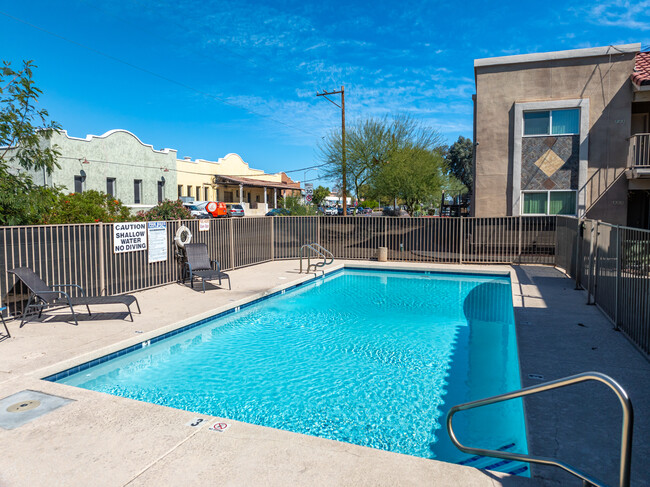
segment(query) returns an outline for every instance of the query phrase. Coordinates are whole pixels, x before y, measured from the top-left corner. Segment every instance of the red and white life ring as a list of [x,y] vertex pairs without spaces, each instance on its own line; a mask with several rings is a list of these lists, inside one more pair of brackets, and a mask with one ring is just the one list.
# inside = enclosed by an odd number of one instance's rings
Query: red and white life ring
[[209,213],[213,213],[216,211],[217,207],[217,203],[211,201],[206,205],[206,209]]

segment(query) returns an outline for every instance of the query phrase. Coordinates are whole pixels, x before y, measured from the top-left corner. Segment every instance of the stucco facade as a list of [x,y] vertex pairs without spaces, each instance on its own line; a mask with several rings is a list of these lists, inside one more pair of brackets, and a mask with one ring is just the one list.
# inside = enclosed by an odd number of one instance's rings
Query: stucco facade
[[272,174],[267,174],[262,170],[254,169],[237,154],[231,153],[216,161],[212,161],[187,157],[177,160],[177,197],[185,196],[201,201],[211,200],[238,203],[243,205],[247,215],[264,214],[269,208],[277,207],[277,200],[288,191],[300,190],[299,185],[282,173]]
[[[247,215],[265,214],[268,208],[277,206],[277,199],[289,192],[300,191],[300,186],[283,173],[267,174],[262,170],[253,169],[237,154],[231,153],[215,162],[201,159],[192,160],[189,156],[179,160],[175,149],[157,150],[141,141],[133,134],[125,130],[112,130],[100,136],[89,135],[85,138],[71,137],[63,130],[53,134],[50,140],[42,140],[43,147],[56,147],[61,155],[57,158],[60,168],[47,175],[43,172],[32,172],[32,177],[37,184],[54,185],[65,188],[68,192],[95,190],[111,194],[135,211],[149,209],[164,200],[174,200],[182,196],[189,196],[196,201],[220,201],[242,203]],[[14,171],[20,170],[15,164]]]
[[[76,186],[80,184],[83,191],[94,190],[109,193],[109,185],[115,197],[134,210],[147,209],[157,204],[161,195],[163,199],[176,199],[176,150],[170,149],[156,150],[150,145],[145,144],[133,134],[124,130],[112,130],[100,136],[89,135],[85,138],[70,137],[64,130],[54,133],[49,141],[43,141],[44,145],[57,148],[61,155],[57,159],[61,169],[55,169],[49,176],[41,172],[33,173],[34,181],[39,184],[54,185],[65,188],[67,192],[75,192]],[[136,183],[139,187],[139,198],[136,198]]]
[[[584,215],[618,224],[626,224],[628,183],[624,174],[627,167],[634,91],[630,78],[640,44],[629,45],[475,60],[476,93],[474,100],[475,177],[472,207],[474,216],[483,217],[517,215],[524,213],[524,193],[565,192],[575,192],[575,210],[568,214]],[[548,134],[529,135],[524,126],[527,119],[533,120],[532,111],[542,116],[576,117],[557,130],[553,127]]]

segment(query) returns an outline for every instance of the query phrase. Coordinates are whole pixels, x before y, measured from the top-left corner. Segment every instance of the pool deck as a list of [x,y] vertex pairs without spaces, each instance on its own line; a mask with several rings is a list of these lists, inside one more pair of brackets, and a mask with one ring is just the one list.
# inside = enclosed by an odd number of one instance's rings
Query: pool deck
[[[74,400],[63,406],[12,430],[0,429],[0,483],[1,487],[32,485],[128,486],[151,485],[475,485],[582,485],[559,469],[533,466],[534,480],[520,478],[424,459],[168,408],[40,380],[48,375],[135,344],[301,280],[297,261],[277,261],[231,271],[233,291],[206,285],[207,293],[174,284],[136,293],[143,312],[131,323],[113,306],[97,307],[96,320],[82,316],[78,328],[60,316],[46,322],[29,322],[21,329],[17,320],[8,323],[13,338],[0,341],[0,399],[27,389]],[[573,283],[551,266],[471,266],[388,263],[386,266],[451,270],[511,272],[523,386],[541,383],[527,374],[540,374],[546,381],[593,369],[611,375],[628,391],[635,408],[632,486],[650,486],[646,459],[650,456],[650,364],[594,306],[587,306],[585,292],[573,290]],[[525,402],[530,451],[538,455],[555,456],[611,484],[617,484],[620,408],[612,392],[600,384],[585,384],[528,398]],[[221,421],[230,425],[224,432],[213,431],[208,427]],[[377,265],[371,262],[350,261],[349,265]],[[205,420],[198,427],[190,425],[197,417]]]

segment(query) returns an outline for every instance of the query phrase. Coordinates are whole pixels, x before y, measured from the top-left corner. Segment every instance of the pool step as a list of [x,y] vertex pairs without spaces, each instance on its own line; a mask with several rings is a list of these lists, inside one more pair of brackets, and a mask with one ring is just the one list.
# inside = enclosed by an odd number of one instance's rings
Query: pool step
[[[529,474],[529,467],[526,463],[515,461],[502,459],[491,457],[486,457],[477,455],[468,458],[457,463],[457,464],[487,470],[497,471],[514,475],[525,475]],[[511,450],[516,446],[515,443],[509,443],[497,449],[497,451],[507,451]]]

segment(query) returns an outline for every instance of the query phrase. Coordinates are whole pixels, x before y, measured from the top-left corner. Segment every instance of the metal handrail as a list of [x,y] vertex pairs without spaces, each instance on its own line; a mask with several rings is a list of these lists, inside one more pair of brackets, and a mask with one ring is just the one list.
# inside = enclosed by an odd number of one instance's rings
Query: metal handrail
[[[302,273],[303,265],[303,250],[307,248],[314,252],[323,258],[323,262],[321,266],[327,265],[333,263],[334,257],[332,253],[323,247],[316,243],[312,243],[310,244],[305,244],[300,247],[300,273]],[[311,254],[307,254],[307,259],[308,263],[306,273],[308,273],[312,265],[311,262]],[[327,263],[328,255],[325,255],[329,254],[330,261]],[[315,269],[319,264],[313,264]],[[327,253],[326,254],[321,251],[320,249]]]
[[586,372],[575,375],[492,397],[454,406],[449,411],[447,417],[447,430],[453,444],[460,450],[468,454],[494,457],[503,459],[557,466],[589,483],[599,487],[607,487],[604,483],[570,465],[553,458],[483,449],[466,447],[459,442],[453,430],[452,419],[457,412],[542,392],[592,380],[602,382],[613,390],[619,398],[623,411],[619,481],[619,487],[630,487],[630,468],[632,441],[633,411],[631,402],[625,390],[613,378],[598,372]]

